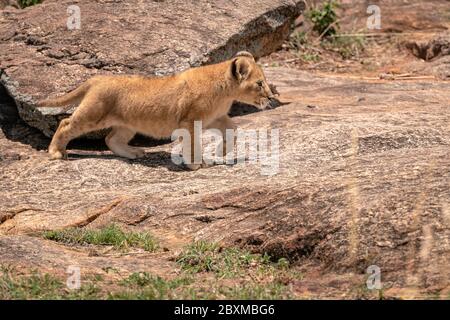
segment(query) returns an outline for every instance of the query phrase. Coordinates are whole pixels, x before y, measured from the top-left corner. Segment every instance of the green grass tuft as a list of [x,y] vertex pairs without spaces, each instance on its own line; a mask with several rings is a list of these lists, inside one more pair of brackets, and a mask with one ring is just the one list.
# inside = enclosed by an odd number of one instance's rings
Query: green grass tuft
[[57,231],[50,231],[44,232],[43,237],[46,239],[68,244],[77,244],[84,245],[88,244],[99,245],[111,245],[118,249],[125,249],[131,247],[138,247],[150,252],[156,251],[158,247],[154,238],[148,233],[126,232],[119,228],[118,226],[111,224],[102,229],[94,230],[88,230],[77,228],[73,228]]
[[68,290],[61,280],[49,274],[41,274],[35,271],[30,275],[18,275],[16,271],[13,269],[2,266],[0,269],[0,300],[10,299],[26,300],[35,299],[55,300],[66,299],[98,299],[100,290],[93,284],[84,285],[78,290]]
[[21,8],[23,8],[37,4],[38,4],[42,2],[42,0],[18,0],[18,4],[19,4]]
[[322,46],[326,49],[339,53],[343,59],[349,59],[353,57],[358,57],[363,52],[366,45],[366,40],[364,36],[346,36],[345,34],[341,34],[338,36],[332,37],[322,42]]
[[260,257],[235,248],[228,248],[222,249],[216,244],[202,241],[198,241],[188,246],[177,258],[177,262],[182,268],[182,269],[193,273],[206,272],[212,272],[216,274],[220,277],[231,277],[242,273],[242,268],[250,266],[253,262],[255,264],[259,262]]
[[243,275],[251,269],[258,271],[266,272],[271,269],[284,268],[290,264],[286,259],[281,259],[275,264],[270,261],[270,257],[267,255],[253,254],[248,251],[237,248],[222,248],[216,244],[203,241],[199,241],[193,243],[186,247],[184,251],[177,257],[177,262],[183,270],[193,273],[206,272],[211,272],[220,278],[229,278]]

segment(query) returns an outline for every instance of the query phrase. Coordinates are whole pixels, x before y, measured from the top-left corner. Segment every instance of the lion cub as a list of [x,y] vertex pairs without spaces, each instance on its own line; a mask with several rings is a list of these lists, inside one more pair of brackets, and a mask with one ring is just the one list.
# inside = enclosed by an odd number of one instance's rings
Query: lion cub
[[[218,128],[226,139],[225,129],[235,129],[235,125],[227,115],[234,100],[260,106],[264,99],[270,99],[273,95],[262,70],[249,52],[239,52],[234,58],[221,63],[194,68],[172,76],[162,77],[122,76],[96,76],[88,80],[75,90],[61,97],[42,101],[37,106],[42,107],[58,107],[79,101],[79,105],[70,117],[61,121],[49,147],[49,152],[51,159],[67,158],[66,147],[70,140],[88,132],[108,128],[113,128],[106,138],[106,144],[117,155],[132,159],[144,156],[143,150],[127,145],[137,132],[157,139],[170,137],[175,129],[184,128],[194,137],[194,121],[202,120],[203,128]],[[193,163],[193,151],[190,159],[183,159],[189,169],[196,170],[203,165]],[[194,151],[194,145],[201,143],[192,138],[190,150]]]

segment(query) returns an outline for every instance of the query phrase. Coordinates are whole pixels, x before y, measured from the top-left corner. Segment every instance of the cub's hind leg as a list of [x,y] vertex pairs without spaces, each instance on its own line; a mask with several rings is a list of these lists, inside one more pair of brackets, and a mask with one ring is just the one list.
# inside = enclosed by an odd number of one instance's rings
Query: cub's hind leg
[[70,118],[66,118],[61,121],[53,137],[48,150],[51,160],[62,159],[67,158],[66,148],[68,141],[69,143],[67,128],[70,124]]
[[103,103],[98,101],[95,97],[90,97],[87,94],[73,114],[69,118],[63,119],[60,123],[58,128],[55,133],[49,146],[50,159],[62,159],[67,157],[66,149],[67,145],[71,140],[89,132],[109,127],[111,125],[107,119],[108,118]]
[[106,143],[110,150],[114,152],[116,155],[127,158],[132,159],[140,158],[144,156],[145,152],[140,148],[132,147],[128,145],[129,141],[133,138],[136,132],[130,129],[123,127],[114,126],[111,131],[105,139]]
[[82,135],[95,130],[100,130],[106,127],[100,123],[93,123],[78,121],[78,119],[72,115],[70,118],[63,119],[60,123],[58,128],[53,137],[49,147],[48,151],[50,155],[50,159],[54,160],[59,159],[66,159],[67,155],[66,148],[68,143],[72,140]]

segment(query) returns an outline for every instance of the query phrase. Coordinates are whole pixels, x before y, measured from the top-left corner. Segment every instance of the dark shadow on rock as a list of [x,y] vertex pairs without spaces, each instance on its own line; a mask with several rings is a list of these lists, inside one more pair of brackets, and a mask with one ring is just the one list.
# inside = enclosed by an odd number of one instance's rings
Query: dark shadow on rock
[[430,61],[439,57],[450,55],[450,32],[444,32],[439,34],[434,38],[426,43],[422,42],[410,41],[405,43],[405,47],[415,56],[426,61]]
[[76,153],[76,150],[68,150],[68,161],[75,161],[81,159],[88,159],[90,158],[108,160],[119,160],[128,163],[138,164],[149,167],[164,167],[171,171],[187,171],[188,169],[181,165],[177,165],[172,161],[170,153],[165,151],[151,152],[147,152],[143,158],[132,160],[117,156],[113,154],[82,154]]
[[47,149],[50,139],[46,137],[38,130],[30,126],[20,119],[14,100],[9,96],[4,86],[0,85],[0,128],[7,139],[29,145],[38,150]]
[[253,105],[241,102],[235,101],[232,106],[228,114],[231,117],[239,116],[243,116],[249,114],[277,108],[283,105],[290,104],[288,103],[279,101],[278,99],[274,98],[269,100],[269,102],[265,107],[265,109],[261,109]]
[[[69,143],[67,148],[70,152],[70,149],[87,150],[91,150],[102,151],[109,150],[106,144],[104,139],[95,139],[83,138],[79,138],[74,140]],[[130,146],[143,147],[153,147],[166,144],[172,141],[169,139],[163,139],[159,140],[148,137],[143,135],[137,134],[130,142]]]
[[[92,159],[115,160],[119,160],[127,163],[138,164],[149,167],[153,168],[158,167],[164,167],[173,172],[190,171],[189,169],[182,164],[178,165],[173,162],[170,153],[165,151],[151,152],[147,152],[143,158],[137,159],[127,159],[113,154],[112,152],[108,154],[101,154],[95,153],[91,154],[85,153],[77,153],[77,150],[68,150],[68,161],[76,161],[82,159]],[[236,165],[237,159],[234,159],[233,164],[219,163],[215,163],[211,166],[232,166]],[[199,170],[204,170],[208,168],[203,168]]]
[[240,102],[235,101],[232,106],[228,114],[230,117],[241,116],[245,115],[262,111],[258,108],[252,105]]

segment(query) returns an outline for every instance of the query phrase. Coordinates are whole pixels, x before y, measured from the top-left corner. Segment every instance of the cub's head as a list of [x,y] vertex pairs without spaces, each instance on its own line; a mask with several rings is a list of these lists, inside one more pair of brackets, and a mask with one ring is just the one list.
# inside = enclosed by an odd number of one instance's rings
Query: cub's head
[[273,98],[274,96],[267,82],[262,69],[256,62],[251,53],[245,51],[241,51],[231,60],[231,76],[238,86],[236,96],[236,100],[246,103],[254,105],[262,109],[267,105],[269,99]]

